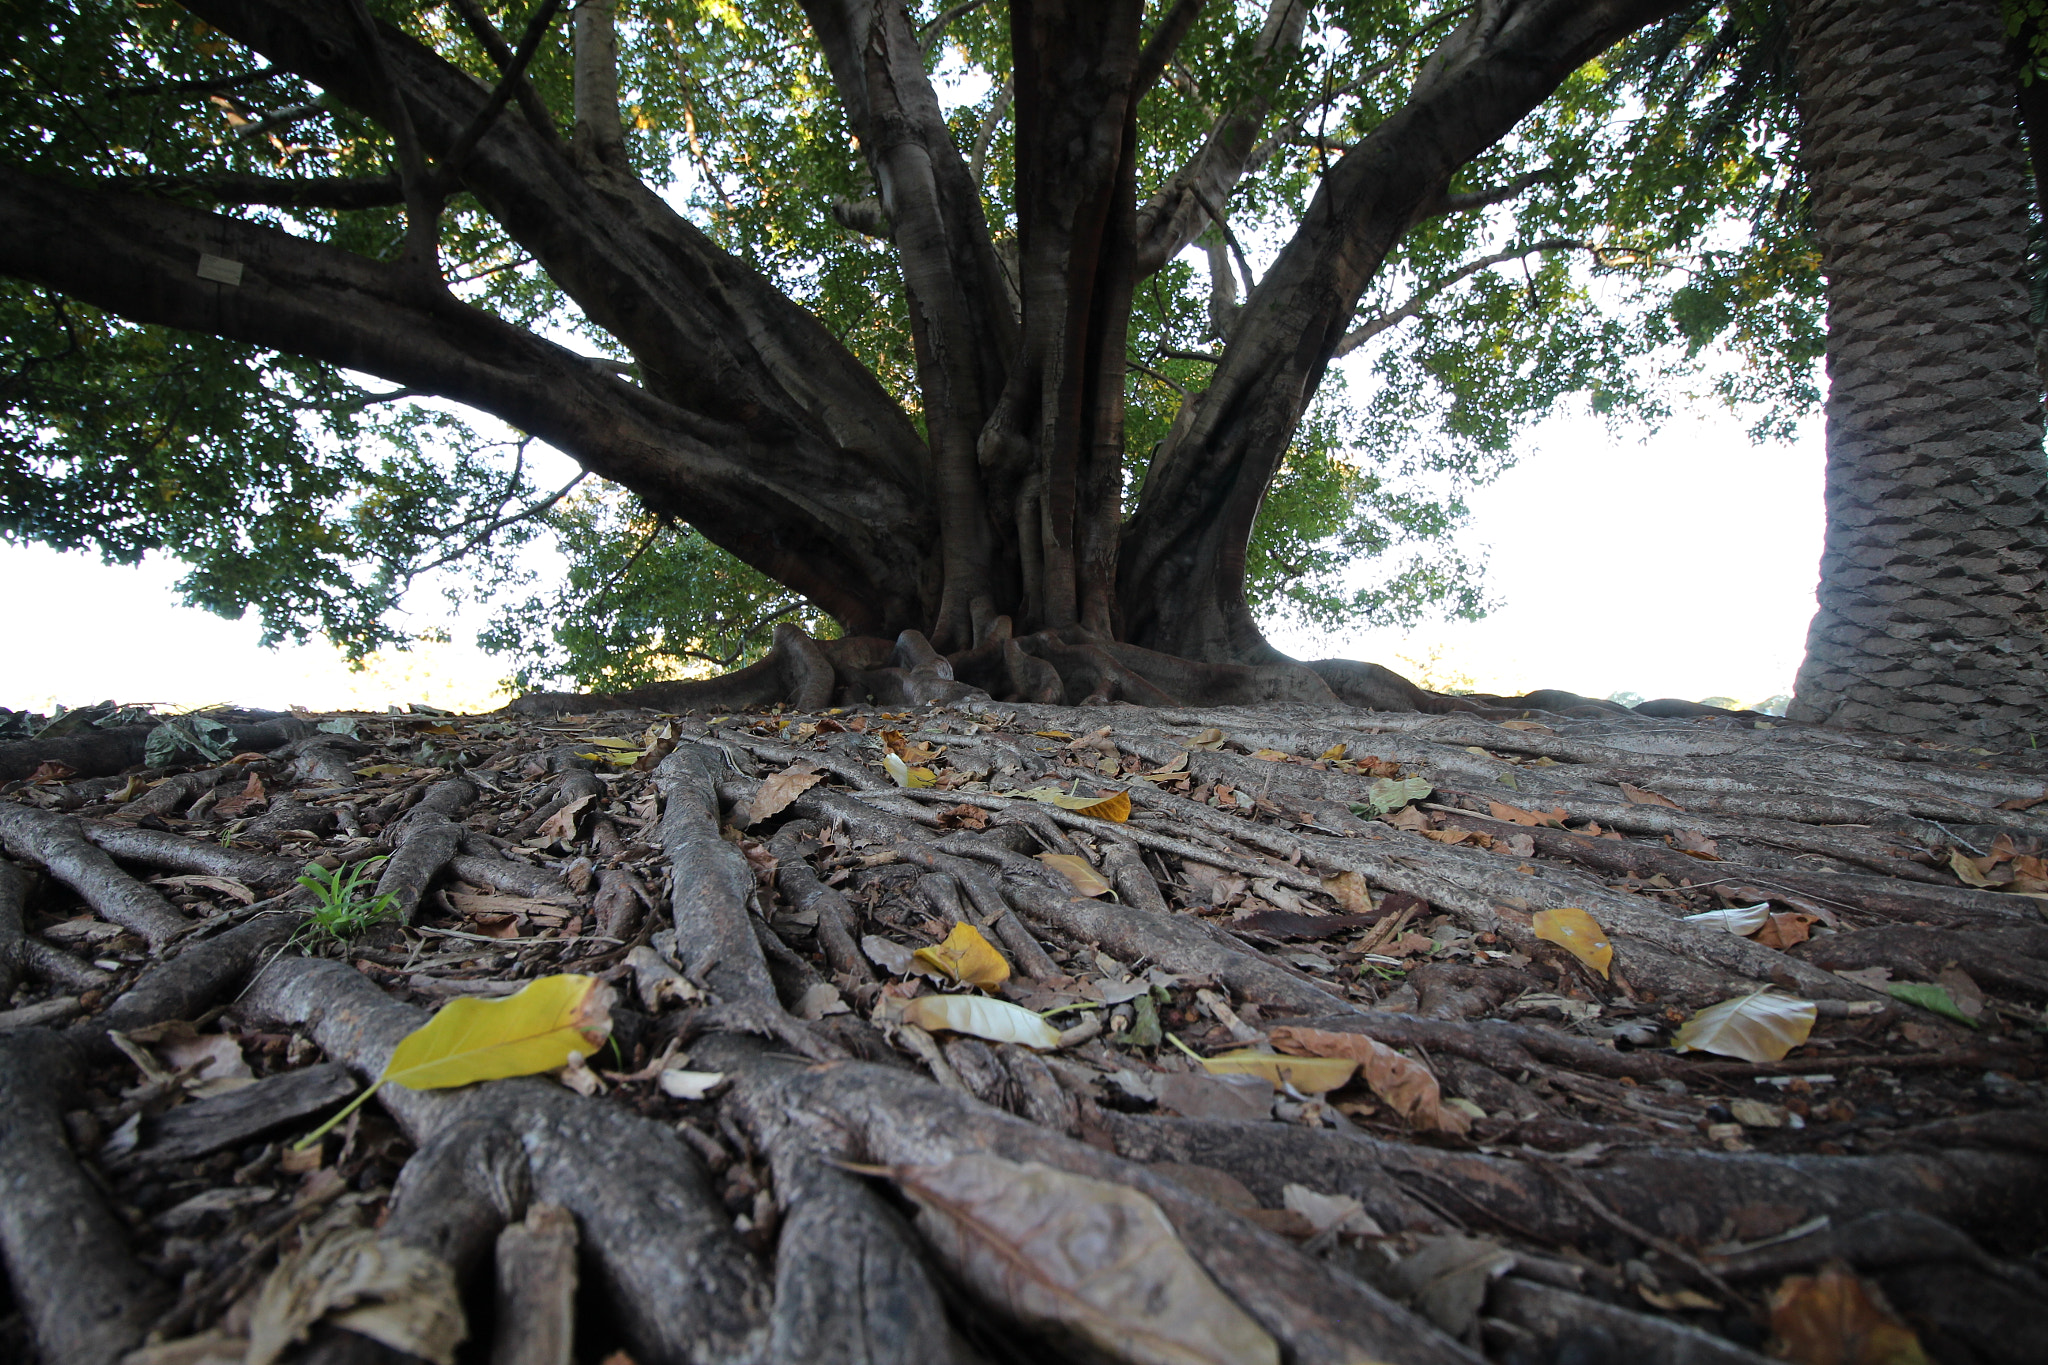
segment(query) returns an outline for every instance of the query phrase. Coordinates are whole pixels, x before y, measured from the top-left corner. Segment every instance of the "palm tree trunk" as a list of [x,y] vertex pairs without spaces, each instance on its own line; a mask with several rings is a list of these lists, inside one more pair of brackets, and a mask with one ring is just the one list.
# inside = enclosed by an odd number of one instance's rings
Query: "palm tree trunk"
[[1827,527],[1817,611],[1796,688],[1795,719],[2011,746],[2048,727],[2048,593],[2048,467],[2042,451],[2042,402],[2027,314],[2025,238],[2030,187],[2013,112],[2014,94],[1998,4],[1983,0],[1797,0],[1791,5],[1803,129],[1802,154],[1828,287]]

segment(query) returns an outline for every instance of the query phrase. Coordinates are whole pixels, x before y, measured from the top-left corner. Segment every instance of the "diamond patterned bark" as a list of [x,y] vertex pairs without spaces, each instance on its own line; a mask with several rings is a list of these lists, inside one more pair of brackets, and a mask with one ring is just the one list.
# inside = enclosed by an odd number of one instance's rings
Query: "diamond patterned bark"
[[1795,718],[1905,734],[1961,736],[2003,747],[2048,728],[2048,461],[2043,460],[2041,390],[2026,313],[2025,236],[2030,188],[2013,112],[2013,89],[1998,4],[1974,0],[1798,0],[1792,5],[1806,169],[1828,288],[1827,519],[1818,609],[1796,688]]

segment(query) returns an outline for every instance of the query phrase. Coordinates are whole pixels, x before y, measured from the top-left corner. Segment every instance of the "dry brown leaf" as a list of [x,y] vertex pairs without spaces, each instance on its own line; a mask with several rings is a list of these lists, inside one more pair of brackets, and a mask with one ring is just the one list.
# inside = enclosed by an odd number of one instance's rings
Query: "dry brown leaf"
[[1753,936],[1755,942],[1783,952],[1810,939],[1810,926],[1817,921],[1813,917],[1795,913],[1773,913]]
[[283,1259],[264,1284],[256,1300],[250,1322],[246,1365],[268,1365],[324,1319],[400,1352],[451,1365],[455,1347],[468,1334],[452,1267],[432,1252],[377,1235],[368,1229],[343,1225],[325,1228]]
[[1372,910],[1368,883],[1360,873],[1348,871],[1322,878],[1323,891],[1333,898],[1348,914],[1366,914]]
[[987,828],[989,821],[989,811],[970,803],[962,803],[938,813],[936,818],[941,827],[951,829],[981,830]]
[[1951,868],[1966,885],[1979,888],[1988,888],[2000,883],[1986,875],[1990,868],[1984,864],[1990,861],[1974,859],[1962,849],[1951,849],[1948,862]]
[[1549,811],[1530,811],[1495,801],[1489,800],[1489,808],[1492,818],[1532,827],[1551,826],[1563,828],[1566,811],[1562,807]]
[[1771,1328],[1777,1340],[1774,1354],[1802,1365],[1927,1365],[1927,1358],[1914,1332],[1898,1319],[1866,1283],[1841,1263],[1826,1265],[1817,1276],[1789,1276],[1770,1297]]
[[824,779],[823,775],[805,765],[798,765],[772,775],[763,781],[749,805],[742,828],[776,816],[806,791]]
[[1082,856],[1070,854],[1042,853],[1037,856],[1039,861],[1061,873],[1079,895],[1092,898],[1108,894],[1113,888]]
[[920,1209],[919,1226],[931,1248],[974,1290],[1022,1323],[1076,1334],[1113,1358],[1143,1365],[1279,1365],[1279,1346],[1215,1283],[1182,1243],[1164,1214],[1149,1197],[1126,1186],[1070,1173],[1037,1163],[1016,1163],[983,1153],[966,1153],[940,1165],[891,1167],[887,1173]]
[[1668,836],[1671,846],[1682,852],[1705,861],[1719,861],[1718,846],[1716,841],[1700,832],[1681,829]]
[[1609,977],[1611,963],[1614,955],[1612,945],[1598,922],[1585,910],[1572,906],[1536,912],[1532,917],[1531,926],[1536,937],[1563,947],[1581,962],[1605,978]]
[[595,795],[587,795],[568,802],[538,828],[537,835],[545,840],[571,842],[576,839],[578,817],[598,799]]
[[1668,798],[1625,782],[1619,786],[1628,803],[1658,806],[1676,810],[1684,810],[1682,806]]
[[1364,1035],[1282,1025],[1271,1030],[1269,1037],[1274,1047],[1296,1055],[1347,1058],[1358,1062],[1367,1084],[1382,1101],[1418,1127],[1462,1135],[1470,1130],[1470,1117],[1444,1104],[1438,1081],[1426,1065],[1405,1057],[1390,1047]]

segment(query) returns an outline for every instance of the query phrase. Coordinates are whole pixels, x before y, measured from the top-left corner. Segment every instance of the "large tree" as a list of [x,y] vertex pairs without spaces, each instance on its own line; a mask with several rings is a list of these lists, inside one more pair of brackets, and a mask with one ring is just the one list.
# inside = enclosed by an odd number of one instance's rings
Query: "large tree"
[[[1320,71],[1299,62],[1308,8],[1282,0],[1250,22],[1188,4],[950,10],[920,27],[901,5],[815,5],[758,21],[769,46],[818,54],[776,69],[790,103],[821,103],[808,80],[828,71],[843,138],[838,221],[882,235],[893,258],[901,328],[860,316],[829,267],[801,306],[761,251],[729,250],[664,197],[678,140],[640,136],[663,97],[662,42],[726,22],[710,12],[580,5],[570,26],[548,4],[498,17],[479,9],[206,2],[180,10],[54,10],[18,28],[0,269],[44,291],[12,299],[17,317],[60,340],[23,363],[19,384],[94,348],[77,306],[287,357],[263,379],[173,389],[194,406],[216,405],[229,443],[268,431],[281,443],[309,408],[345,426],[390,397],[345,381],[335,367],[468,407],[553,446],[834,618],[848,637],[904,643],[893,659],[1004,693],[1049,698],[1287,696],[1426,706],[1430,700],[1385,673],[1338,663],[1304,672],[1267,646],[1247,602],[1247,553],[1257,517],[1335,355],[1419,312],[1427,297],[1503,261],[1537,262],[1554,282],[1570,270],[1545,254],[1613,252],[1614,241],[1522,240],[1470,262],[1443,261],[1412,298],[1359,312],[1399,243],[1537,188],[1569,206],[1584,167],[1555,161],[1476,185],[1461,178],[1598,54],[1671,6],[1519,4],[1472,11],[1336,10],[1316,17]],[[1130,448],[1134,290],[1154,315],[1200,294],[1180,254],[1207,235],[1220,268],[1208,350],[1186,348],[1160,376],[1179,407],[1138,458]],[[1252,171],[1279,166],[1302,212],[1255,282],[1227,206]],[[964,122],[942,106],[932,52],[951,22],[1008,70]],[[196,594],[230,603],[265,575],[312,600],[323,526],[295,530],[309,554],[234,555]],[[793,636],[754,682],[764,698],[828,667],[856,691],[891,657],[873,644],[834,645],[824,658]],[[1625,387],[1594,343],[1563,384],[1508,354],[1508,387]],[[244,498],[272,520],[309,522],[320,479],[302,472]],[[125,482],[119,465],[72,489],[51,521],[112,539],[94,500]],[[372,523],[393,526],[446,491],[419,477],[376,488]],[[165,502],[215,510],[229,476],[218,465],[171,476]],[[709,192],[725,195],[723,168],[701,154],[688,91],[674,99]],[[1146,99],[1163,103],[1169,163],[1137,136]],[[998,199],[983,181],[993,145],[1010,152]],[[775,183],[777,147],[755,142],[750,164]],[[579,332],[617,359],[595,362],[569,343]],[[225,367],[179,352],[204,380]]]
[[1913,734],[1959,733],[2002,746],[2039,733],[2048,721],[2048,465],[2042,449],[2042,392],[2029,320],[2028,217],[2034,196],[2015,118],[2013,65],[2001,6],[1896,0],[1875,4],[1797,0],[1789,6],[1799,83],[1801,147],[1828,289],[1828,523],[1817,612],[1797,686],[1794,718]]

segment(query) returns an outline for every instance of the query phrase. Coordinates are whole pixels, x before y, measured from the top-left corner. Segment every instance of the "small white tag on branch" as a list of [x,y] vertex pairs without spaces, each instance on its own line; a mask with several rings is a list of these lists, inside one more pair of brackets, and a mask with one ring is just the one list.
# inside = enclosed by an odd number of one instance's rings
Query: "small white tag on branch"
[[201,253],[196,273],[199,278],[237,287],[242,283],[244,268],[242,263],[212,254]]

